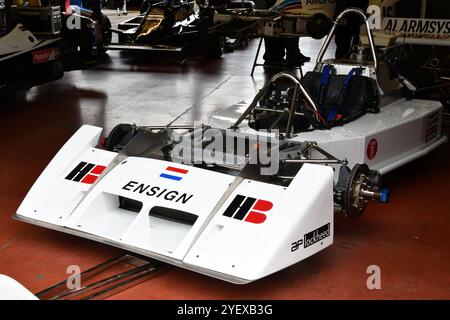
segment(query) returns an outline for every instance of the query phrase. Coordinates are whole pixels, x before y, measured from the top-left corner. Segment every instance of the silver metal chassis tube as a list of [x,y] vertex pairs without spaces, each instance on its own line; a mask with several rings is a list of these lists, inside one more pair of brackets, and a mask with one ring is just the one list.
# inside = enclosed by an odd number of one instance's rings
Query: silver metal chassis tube
[[138,128],[146,130],[158,130],[167,129],[178,130],[185,129],[187,130],[194,129],[196,128],[192,125],[168,125],[170,126],[165,125],[161,126],[156,126],[156,125],[154,126],[139,126]]
[[285,159],[287,160],[282,160],[282,162],[289,163],[312,163],[331,164],[341,164],[342,162],[341,160],[335,159]]
[[333,23],[332,29],[330,31],[325,41],[320,50],[316,60],[316,64],[321,63],[324,55],[335,32],[337,26],[343,17],[349,13],[355,13],[361,16],[364,22],[366,29],[370,46],[375,72],[377,69],[377,61],[374,43],[373,36],[370,29],[370,25],[367,17],[363,11],[357,8],[348,8],[341,12]]
[[319,152],[325,156],[329,159],[338,160],[342,162],[344,160],[337,159],[337,158],[326,151],[318,146],[317,147],[317,143],[313,143],[311,146],[311,148]]
[[[279,110],[267,108],[259,107],[255,107],[255,110],[258,111],[262,111],[278,113],[284,113],[289,112],[289,109]],[[295,116],[296,115],[304,116],[306,114],[299,112],[295,112]]]
[[257,94],[251,103],[238,119],[230,128],[231,129],[237,129],[239,125],[252,111],[256,106],[260,99],[261,99],[268,89],[273,82],[272,80],[266,84]]
[[[260,90],[251,103],[248,107],[235,123],[235,124],[230,127],[232,129],[236,129],[239,125],[251,112],[256,106],[258,102],[266,92],[272,83],[274,83],[280,79],[285,78],[290,80],[296,84],[299,88],[301,92],[306,98],[317,114],[318,113],[318,109],[315,103],[309,94],[297,78],[291,74],[284,72],[280,72],[272,77],[272,79]],[[295,104],[296,98],[291,105],[291,112],[294,111],[295,113],[296,102]],[[287,128],[286,132],[290,132],[292,124]]]
[[297,83],[294,88],[294,92],[292,101],[291,108],[289,112],[289,116],[286,130],[285,134],[289,139],[291,131],[293,125],[293,121],[294,115],[296,108],[299,95],[299,91],[300,83]]
[[281,120],[285,115],[289,113],[289,109],[285,108],[280,114],[279,112],[279,115],[277,119],[273,122],[269,129],[269,132],[271,132]]

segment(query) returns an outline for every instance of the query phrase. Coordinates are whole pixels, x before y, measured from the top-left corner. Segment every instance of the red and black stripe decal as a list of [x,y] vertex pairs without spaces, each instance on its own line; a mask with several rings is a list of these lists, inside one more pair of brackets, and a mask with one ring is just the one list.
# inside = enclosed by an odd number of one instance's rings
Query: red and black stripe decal
[[258,199],[252,197],[248,197],[237,194],[230,204],[226,209],[223,214],[224,216],[257,224],[263,223],[267,217],[263,212],[270,211],[273,206],[272,202],[266,200]]
[[84,162],[80,162],[64,179],[69,180],[76,182],[80,182],[88,184],[93,184],[97,179],[100,174],[105,170],[105,166]]

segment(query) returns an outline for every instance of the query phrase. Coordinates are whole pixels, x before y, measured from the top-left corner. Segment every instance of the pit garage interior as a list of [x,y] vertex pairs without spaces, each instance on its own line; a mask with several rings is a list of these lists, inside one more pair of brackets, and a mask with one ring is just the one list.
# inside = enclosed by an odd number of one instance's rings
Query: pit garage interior
[[[194,51],[183,58],[163,52],[131,52],[127,50],[107,50],[99,61],[88,61],[82,66],[65,70],[62,78],[3,95],[0,101],[0,135],[2,143],[0,158],[0,273],[16,280],[34,295],[66,279],[69,266],[79,266],[81,271],[86,271],[114,258],[134,253],[103,243],[19,221],[13,217],[33,184],[60,148],[84,124],[103,128],[102,138],[118,124],[128,123],[140,126],[190,126],[194,123],[208,123],[210,118],[236,103],[250,103],[259,90],[280,70],[258,66],[251,72],[261,36],[248,36],[245,44],[224,52],[219,59],[209,59]],[[109,299],[436,299],[450,299],[450,170],[449,163],[450,145],[446,142],[432,151],[382,176],[383,184],[391,190],[389,203],[370,202],[361,218],[352,220],[339,213],[334,213],[334,236],[332,245],[301,261],[259,280],[243,285],[238,285],[162,262],[164,271],[105,297]],[[304,35],[300,39],[301,52],[312,59],[302,65],[302,74],[313,70],[325,36],[318,40]],[[439,51],[439,66],[430,66],[430,59],[426,61],[428,69],[437,68],[444,73],[442,79],[450,81],[449,39],[442,46],[422,45],[429,52]],[[140,3],[129,1],[127,14],[118,16],[115,8],[109,4],[101,12],[110,19],[112,27],[139,14]],[[372,266],[378,266],[381,273],[381,288],[367,288]],[[447,114],[449,107],[447,100],[442,117],[442,136],[450,133]],[[333,58],[336,47],[333,38],[323,58]],[[118,266],[106,276],[123,273],[125,266]],[[289,72],[300,78],[299,68],[289,68]],[[446,98],[426,97],[443,103],[450,97],[448,92]],[[264,43],[257,62],[263,63]],[[14,72],[14,68],[0,70],[2,74]],[[300,193],[296,201],[303,201]],[[117,34],[113,33],[112,40],[117,39]],[[442,52],[446,52],[446,58],[442,59]],[[284,230],[275,230],[282,235]]]

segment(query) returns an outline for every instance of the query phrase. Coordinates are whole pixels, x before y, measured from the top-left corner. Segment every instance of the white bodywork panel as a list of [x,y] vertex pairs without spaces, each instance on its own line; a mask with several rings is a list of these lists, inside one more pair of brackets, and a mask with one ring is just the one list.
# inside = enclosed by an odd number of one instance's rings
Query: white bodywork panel
[[0,300],[39,300],[35,295],[18,282],[12,278],[5,275],[0,274]]
[[12,30],[6,35],[0,38],[0,54],[1,52],[0,62],[11,58],[32,50],[34,50],[46,46],[59,40],[59,38],[52,39],[48,40],[40,41],[28,30],[24,28],[23,24],[17,24],[13,30]]
[[[150,159],[130,157],[115,168],[100,181],[68,219],[65,225],[71,228],[100,236],[112,241],[117,241],[177,259],[182,260],[191,245],[194,238],[212,210],[234,179],[232,176],[177,164],[176,167],[189,170],[180,182],[158,177],[170,163],[165,161]],[[149,217],[149,210],[155,206],[160,206],[189,212],[198,216],[194,226],[173,222],[155,217]],[[142,202],[143,206],[139,213],[131,212],[118,208],[118,195]],[[160,188],[153,196],[149,196],[153,187]],[[168,197],[166,192],[159,196],[164,189],[174,192]],[[178,200],[180,194],[188,194],[184,199]],[[174,196],[175,192],[179,193],[171,200],[167,200]],[[127,185],[130,181],[139,183]],[[139,188],[141,184],[145,185]]]
[[[399,99],[381,108],[378,114],[366,114],[360,118],[342,126],[336,126],[329,130],[317,130],[295,134],[293,141],[316,141],[319,146],[334,156],[341,159],[347,159],[350,167],[358,163],[366,163],[371,169],[378,170],[382,175],[429,152],[447,141],[447,137],[441,135],[441,128],[442,106],[440,102],[425,100],[413,100]],[[228,128],[232,126],[248,106],[248,103],[240,103],[226,108],[219,112],[210,119],[209,126],[221,128]],[[243,121],[238,129],[243,132],[251,132],[256,133],[256,131],[248,126],[247,121]],[[376,152],[374,145],[376,140]]]
[[[37,180],[18,209],[15,218],[31,223],[109,244],[234,283],[246,283],[263,277],[298,262],[332,244],[333,240],[333,172],[330,167],[305,164],[288,187],[268,184],[203,169],[155,159],[131,157],[126,158],[102,176],[94,170],[99,166],[107,167],[118,154],[95,148],[102,129],[97,127],[83,126],[64,145]],[[149,210],[156,207],[178,210],[197,216],[192,225],[151,215]],[[71,176],[74,170],[81,163],[93,164],[94,169],[84,174],[82,181],[75,181]],[[135,211],[121,208],[119,197],[124,197],[142,204]],[[230,217],[223,214],[235,208],[231,204],[234,199],[246,199],[236,207]],[[161,177],[165,172],[182,178],[176,180]],[[169,166],[175,167],[183,173],[166,171]],[[240,210],[247,202],[251,204],[249,208]],[[94,180],[86,179],[87,175],[95,175]]]
[[[209,224],[189,252],[184,262],[206,270],[212,270],[238,278],[254,280],[282,269],[303,259],[332,244],[333,234],[333,207],[332,186],[333,174],[331,168],[312,165],[305,165],[287,188],[249,180],[244,180],[233,192]],[[248,195],[255,194],[256,189],[258,197],[272,202],[273,206],[263,224],[243,223],[239,220],[227,218],[221,214],[238,194]],[[329,236],[310,246],[305,247],[305,234],[328,224]],[[303,240],[300,248],[292,252],[292,243]]]

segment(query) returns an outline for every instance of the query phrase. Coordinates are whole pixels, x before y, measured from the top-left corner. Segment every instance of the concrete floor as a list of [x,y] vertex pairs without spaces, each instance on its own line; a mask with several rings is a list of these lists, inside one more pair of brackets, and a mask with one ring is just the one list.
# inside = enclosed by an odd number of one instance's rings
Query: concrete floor
[[[15,221],[11,218],[34,181],[66,140],[83,124],[102,126],[107,132],[116,124],[126,122],[151,125],[165,124],[178,117],[176,124],[192,123],[195,118],[205,121],[217,109],[253,97],[257,89],[261,88],[267,77],[262,68],[256,70],[254,80],[249,75],[257,44],[255,39],[248,48],[225,54],[221,60],[209,61],[194,57],[181,67],[174,60],[131,55],[118,52],[110,52],[110,61],[92,69],[66,73],[63,79],[31,89],[24,97],[0,102],[0,136],[2,143],[0,175],[0,272],[16,279],[33,292],[37,292],[66,278],[66,268],[70,265],[78,265],[85,270],[121,253],[118,249],[91,241]],[[158,277],[115,295],[116,299],[381,299],[450,299],[450,169],[448,165],[449,144],[437,151],[386,176],[385,181],[392,191],[392,200],[388,205],[371,204],[363,217],[357,221],[350,221],[340,216],[335,217],[335,244],[307,260],[257,282],[243,286],[234,285],[178,268],[174,268]],[[366,270],[369,265],[378,265],[381,269],[381,290],[368,290],[366,284],[368,276]],[[317,54],[321,41],[301,40],[303,53],[313,57]],[[227,89],[228,84],[239,80],[244,84],[239,92]],[[305,66],[305,70],[313,68],[311,63]]]

